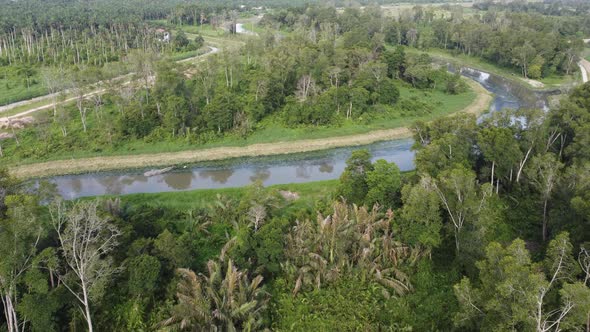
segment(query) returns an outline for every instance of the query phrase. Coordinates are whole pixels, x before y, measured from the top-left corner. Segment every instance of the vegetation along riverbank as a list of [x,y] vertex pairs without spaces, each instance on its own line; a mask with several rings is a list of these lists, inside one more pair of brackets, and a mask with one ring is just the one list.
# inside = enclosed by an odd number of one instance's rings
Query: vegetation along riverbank
[[[586,0],[505,1],[391,0],[159,0],[0,0],[0,106],[0,168],[0,332],[108,331],[245,331],[469,331],[576,332],[590,329],[590,82],[582,83],[579,64],[589,55],[590,3]],[[16,104],[12,103],[42,94],[47,97]]]
[[[399,127],[390,129],[376,130],[361,134],[302,140],[284,141],[278,141],[270,143],[263,143],[232,147],[231,146],[164,153],[140,154],[72,159],[68,160],[59,160],[15,166],[11,168],[11,173],[20,178],[44,177],[53,175],[70,174],[132,168],[142,168],[150,166],[165,166],[169,165],[193,163],[243,157],[262,156],[307,152],[347,146],[359,146],[381,141],[410,137],[412,133],[409,127]],[[466,107],[458,111],[476,115],[480,114],[488,108],[492,98],[491,94],[476,82],[466,79],[467,84],[477,93],[476,98]]]

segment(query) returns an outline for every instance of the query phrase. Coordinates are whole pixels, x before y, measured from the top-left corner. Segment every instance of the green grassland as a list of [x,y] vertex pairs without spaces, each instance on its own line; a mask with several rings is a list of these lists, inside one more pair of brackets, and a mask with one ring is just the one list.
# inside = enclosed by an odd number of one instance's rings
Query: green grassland
[[[179,211],[206,208],[220,196],[224,196],[231,199],[240,200],[249,189],[249,187],[237,187],[235,188],[209,189],[203,189],[187,191],[131,194],[118,196],[112,195],[101,196],[104,198],[109,198],[120,197],[122,202],[132,205],[145,205],[155,207],[161,207],[173,209]],[[335,194],[339,181],[338,179],[330,180],[318,181],[303,183],[295,183],[275,185],[265,187],[265,191],[277,190],[294,192],[298,194],[299,198],[292,201],[282,210],[287,216],[291,212],[313,207],[316,203],[319,200],[331,197]],[[402,178],[406,181],[416,174],[415,171],[402,172]],[[85,199],[95,199],[94,198],[83,198]]]
[[[222,195],[232,199],[239,200],[249,188],[243,187],[241,188],[205,189],[189,191],[157,193],[133,194],[121,196],[122,202],[134,205],[145,205],[170,208],[176,210],[183,211],[192,209],[205,208],[210,204],[215,201],[218,195]],[[307,183],[274,185],[267,187],[266,190],[284,190],[298,193],[300,198],[291,202],[285,209],[285,214],[291,210],[295,211],[314,206],[316,200],[324,198],[334,193],[338,180],[327,180]],[[107,197],[115,197],[113,196],[104,196]]]
[[13,68],[5,67],[0,67],[0,106],[24,100],[33,98],[47,94],[47,90],[41,81],[39,73],[35,71],[32,76],[28,80],[28,84],[26,79],[13,70]]

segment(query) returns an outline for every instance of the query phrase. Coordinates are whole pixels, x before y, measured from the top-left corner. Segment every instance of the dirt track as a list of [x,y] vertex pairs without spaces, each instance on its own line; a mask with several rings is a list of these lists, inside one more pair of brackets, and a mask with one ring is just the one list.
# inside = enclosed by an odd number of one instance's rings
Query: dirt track
[[579,65],[582,72],[582,77],[583,83],[586,83],[588,81],[588,77],[590,74],[590,62],[584,59],[580,59],[579,63],[577,64]]
[[[31,114],[40,111],[47,110],[53,108],[53,104],[50,102],[53,97],[59,95],[59,93],[54,93],[23,101],[17,102],[4,106],[0,106],[0,113],[7,112],[14,108],[35,103],[41,101],[48,101],[48,104],[22,111],[16,114],[4,117],[0,117],[0,121],[5,121],[9,119],[13,119]],[[178,63],[182,63],[199,61],[211,55],[219,52],[219,48],[211,46],[209,46],[210,51],[206,52],[206,53],[178,61]],[[94,95],[103,93],[107,90],[104,88],[98,88],[83,95],[86,99]],[[118,81],[131,78],[133,74],[132,73],[119,76],[115,78],[111,79],[111,81]],[[62,104],[74,101],[77,97],[69,97],[62,101],[58,102],[58,104]],[[92,85],[97,87],[103,85],[104,82],[99,82]],[[129,80],[122,84],[130,84]],[[68,92],[66,89],[66,95]]]
[[[30,178],[68,174],[132,168],[139,168],[153,166],[164,166],[178,164],[220,160],[232,158],[244,157],[277,155],[315,151],[347,146],[356,146],[370,144],[376,142],[412,136],[409,128],[403,127],[384,130],[377,130],[363,134],[317,139],[302,140],[283,142],[255,144],[242,147],[223,147],[176,152],[117,156],[97,157],[78,159],[53,161],[13,167],[9,170],[12,174],[20,178]],[[476,99],[469,105],[461,111],[473,114],[478,114],[486,109],[492,100],[491,94],[479,84],[471,80],[467,80],[468,85],[477,93]]]

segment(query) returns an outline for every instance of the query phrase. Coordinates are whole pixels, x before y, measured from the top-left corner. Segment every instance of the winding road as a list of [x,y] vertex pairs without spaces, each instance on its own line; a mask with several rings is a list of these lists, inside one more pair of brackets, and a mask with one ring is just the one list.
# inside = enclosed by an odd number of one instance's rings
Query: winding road
[[[31,108],[15,114],[3,117],[0,117],[0,123],[13,119],[29,115],[36,112],[51,109],[53,106],[51,99],[65,92],[62,92],[50,94],[24,101],[14,103],[0,107],[0,114],[1,114],[22,106],[34,104],[43,101],[48,101],[48,103],[41,106]],[[209,46],[209,51],[203,54],[177,61],[179,63],[196,62],[201,61],[205,58],[211,55],[219,52],[219,48],[211,46]],[[98,87],[94,90],[85,94],[84,93],[84,98],[88,98],[98,94],[106,93],[107,89],[99,87],[103,85],[108,81],[101,81],[92,85]],[[124,80],[132,77],[134,73],[130,73],[116,77],[107,82]],[[78,97],[70,97],[56,104],[62,104],[74,101]],[[122,85],[130,84],[133,81],[129,80]],[[68,94],[69,90],[66,90],[65,93]]]
[[580,62],[579,60],[578,65],[582,74],[582,79],[583,83],[589,82],[588,81],[588,77],[590,74],[590,62],[585,59],[580,59]]
[[[578,63],[578,67],[579,65],[582,75],[582,79],[583,83],[589,82],[588,81],[588,76],[590,76],[590,61],[587,60],[583,58],[582,57]],[[590,43],[590,39],[583,39],[584,43],[586,44]]]

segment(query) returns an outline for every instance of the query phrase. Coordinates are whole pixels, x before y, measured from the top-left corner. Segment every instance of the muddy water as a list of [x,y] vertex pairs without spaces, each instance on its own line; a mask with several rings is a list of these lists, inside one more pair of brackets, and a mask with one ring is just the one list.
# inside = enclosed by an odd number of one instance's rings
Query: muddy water
[[[80,197],[113,194],[148,193],[247,186],[257,180],[266,185],[307,182],[339,178],[351,153],[360,147],[353,148],[342,148],[316,153],[291,156],[267,158],[254,158],[217,166],[202,167],[198,166],[180,169],[167,173],[150,177],[143,176],[144,170],[128,170],[124,171],[61,176],[51,178],[64,198],[71,199]],[[508,108],[531,107],[546,108],[545,98],[537,93],[496,76],[470,69],[463,69],[461,74],[476,80],[495,95],[489,112],[493,112]],[[374,159],[383,159],[398,164],[401,170],[410,170],[414,168],[414,153],[411,149],[413,142],[410,138],[372,144],[365,147],[372,153]]]

